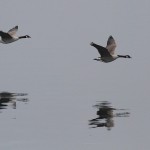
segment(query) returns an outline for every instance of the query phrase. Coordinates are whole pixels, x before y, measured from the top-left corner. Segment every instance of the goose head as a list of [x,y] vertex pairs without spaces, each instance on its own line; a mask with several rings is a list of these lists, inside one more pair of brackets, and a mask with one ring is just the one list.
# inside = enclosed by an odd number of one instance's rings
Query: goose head
[[25,35],[25,38],[32,38],[28,35]]
[[28,38],[32,38],[28,35],[24,35],[26,36],[20,36],[19,39]]
[[133,58],[129,55],[125,55],[125,58]]

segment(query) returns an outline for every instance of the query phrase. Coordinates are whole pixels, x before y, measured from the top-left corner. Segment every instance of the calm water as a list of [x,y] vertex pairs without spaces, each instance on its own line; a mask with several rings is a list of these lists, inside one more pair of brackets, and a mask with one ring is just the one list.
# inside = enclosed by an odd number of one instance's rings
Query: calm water
[[[83,59],[83,57],[78,56],[78,62],[75,57],[67,57],[64,61],[64,57],[58,56],[53,50],[49,52],[49,49],[29,49],[32,54],[37,50],[36,55],[38,57],[28,57],[28,52],[17,49],[14,49],[15,52],[6,50],[1,54],[6,56],[1,58],[1,69],[3,70],[1,73],[1,91],[6,91],[10,93],[1,94],[1,101],[0,118],[1,122],[0,127],[0,140],[1,138],[0,149],[15,150],[26,149],[31,150],[35,149],[37,150],[54,148],[52,149],[84,149],[91,150],[101,147],[108,149],[112,148],[117,150],[124,149],[138,149],[141,147],[145,148],[149,147],[149,121],[147,116],[149,108],[148,102],[149,102],[147,89],[144,88],[148,78],[145,74],[144,81],[141,73],[132,69],[137,65],[135,61],[116,60],[116,62],[108,64],[98,63],[92,60],[93,57]],[[131,74],[134,75],[138,72],[138,76],[131,77]],[[16,60],[16,52],[20,56]],[[9,57],[8,62],[4,61]],[[125,82],[121,79],[125,77]],[[142,63],[144,66],[145,62]]]
[[[26,60],[28,54],[24,52],[24,57],[22,57],[22,51],[17,53],[23,58],[13,59],[15,54],[9,51],[12,55],[12,57],[7,63],[1,58],[2,63],[1,68],[5,68],[1,74],[1,95],[0,117],[1,121],[0,128],[1,136],[0,149],[14,150],[18,149],[29,150],[51,149],[88,149],[86,150],[96,149],[100,147],[107,149],[113,148],[118,150],[122,148],[125,149],[139,149],[139,146],[148,147],[148,139],[149,135],[148,131],[147,116],[144,116],[148,110],[148,105],[146,104],[148,99],[144,98],[147,94],[138,92],[141,89],[132,90],[134,79],[129,77],[130,72],[126,72],[127,67],[133,67],[134,63],[133,62],[118,61],[107,65],[102,63],[98,63],[87,58],[83,61],[81,56],[76,63],[75,58],[68,58],[63,62],[63,58],[59,57],[59,61],[62,61],[63,63],[57,63],[56,57],[52,51],[50,56],[47,56],[48,50],[46,49],[39,49],[37,53],[39,57],[35,57],[35,59],[29,58]],[[124,66],[124,70],[120,69],[120,76],[127,76],[126,82],[123,83],[116,73],[111,71],[111,78],[109,74],[112,66],[117,70],[117,66],[121,65]],[[106,81],[98,77],[105,76]],[[7,56],[7,51],[5,51],[3,55]],[[41,56],[42,61],[38,61]],[[131,86],[127,86],[130,81]],[[104,86],[108,84],[110,86]],[[135,141],[138,141],[137,145]]]

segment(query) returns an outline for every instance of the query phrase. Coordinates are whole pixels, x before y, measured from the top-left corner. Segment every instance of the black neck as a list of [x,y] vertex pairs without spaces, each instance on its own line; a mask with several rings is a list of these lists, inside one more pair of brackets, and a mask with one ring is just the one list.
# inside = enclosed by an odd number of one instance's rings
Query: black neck
[[118,55],[118,57],[124,58],[128,58],[127,57],[126,55]]
[[26,38],[27,38],[26,34],[25,36],[20,36],[19,39]]

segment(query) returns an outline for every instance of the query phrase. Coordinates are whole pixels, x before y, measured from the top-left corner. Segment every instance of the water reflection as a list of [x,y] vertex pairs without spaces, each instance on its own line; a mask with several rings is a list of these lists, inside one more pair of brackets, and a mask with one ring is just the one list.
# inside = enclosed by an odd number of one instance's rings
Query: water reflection
[[10,105],[11,108],[16,109],[16,102],[18,101],[27,102],[28,100],[28,99],[24,97],[28,95],[25,93],[17,93],[5,92],[1,92],[0,95],[0,109],[7,109]]
[[114,123],[114,117],[129,117],[130,113],[126,111],[128,110],[126,109],[117,109],[112,107],[110,102],[106,101],[101,101],[103,102],[100,102],[93,106],[94,107],[96,107],[98,109],[97,112],[98,117],[93,119],[89,120],[89,125],[92,127],[90,128],[105,127],[108,129],[106,130],[111,130],[112,126],[113,128],[115,124]]

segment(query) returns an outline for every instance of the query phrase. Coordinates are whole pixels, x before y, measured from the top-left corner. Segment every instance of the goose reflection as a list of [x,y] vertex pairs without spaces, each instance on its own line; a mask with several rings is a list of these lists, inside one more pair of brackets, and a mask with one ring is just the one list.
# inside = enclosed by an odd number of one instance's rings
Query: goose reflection
[[[113,128],[115,124],[114,123],[114,117],[129,117],[130,113],[129,112],[125,112],[126,109],[117,109],[112,107],[110,102],[106,101],[102,101],[92,107],[96,107],[98,109],[97,113],[98,117],[93,119],[89,120],[89,125],[93,127],[90,128],[105,127],[108,129],[106,130],[111,130],[112,126]],[[117,112],[118,111],[120,112]]]
[[27,95],[26,93],[18,93],[4,92],[0,92],[0,109],[7,109],[9,106],[13,108],[14,109],[16,109],[16,102],[18,101],[27,102],[28,100],[29,99],[23,97]]

